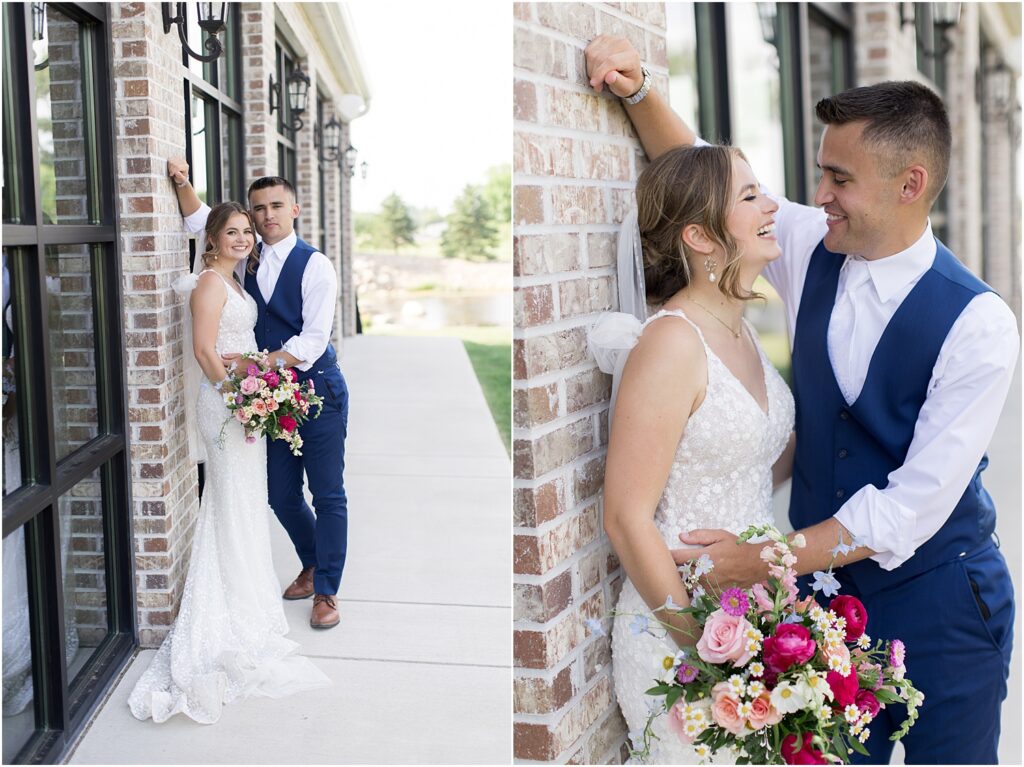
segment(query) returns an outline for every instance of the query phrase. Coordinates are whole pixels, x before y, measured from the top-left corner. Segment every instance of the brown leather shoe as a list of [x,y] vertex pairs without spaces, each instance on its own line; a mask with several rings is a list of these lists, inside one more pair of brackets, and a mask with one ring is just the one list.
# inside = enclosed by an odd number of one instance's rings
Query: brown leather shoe
[[314,575],[315,567],[311,566],[302,569],[300,573],[296,578],[286,589],[283,594],[283,598],[289,600],[298,600],[308,598],[314,594]]
[[316,594],[314,598],[312,613],[310,624],[312,628],[319,629],[327,629],[336,626],[340,621],[335,595]]

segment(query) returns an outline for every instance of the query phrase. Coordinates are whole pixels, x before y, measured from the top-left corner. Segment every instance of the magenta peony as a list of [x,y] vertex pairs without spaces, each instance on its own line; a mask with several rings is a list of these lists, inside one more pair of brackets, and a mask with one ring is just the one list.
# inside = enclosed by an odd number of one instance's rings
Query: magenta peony
[[781,746],[781,751],[783,758],[787,764],[828,764],[822,753],[811,745],[812,733],[804,733],[799,741],[797,735],[791,734],[785,737]]
[[295,419],[287,415],[279,416],[278,423],[286,432],[291,433],[297,426]]
[[867,624],[867,614],[864,605],[855,597],[847,595],[841,595],[834,598],[830,605],[830,609],[846,620],[846,642],[854,642],[862,636]]
[[775,634],[764,640],[763,651],[765,664],[769,670],[777,674],[783,673],[793,665],[805,663],[813,657],[817,648],[816,642],[812,639],[808,628],[798,624],[782,624],[777,627]]
[[860,689],[856,695],[855,702],[859,709],[863,711],[868,711],[873,719],[877,715],[880,709],[880,704],[873,692],[865,689]]
[[852,672],[845,677],[834,671],[829,671],[827,675],[827,681],[833,693],[835,703],[841,707],[855,703],[859,685],[856,673]]

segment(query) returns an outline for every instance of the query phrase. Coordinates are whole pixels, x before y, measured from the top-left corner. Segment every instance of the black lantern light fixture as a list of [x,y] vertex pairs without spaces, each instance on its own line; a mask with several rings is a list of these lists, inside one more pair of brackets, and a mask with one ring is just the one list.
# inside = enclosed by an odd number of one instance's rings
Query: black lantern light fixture
[[189,45],[186,28],[186,3],[182,2],[175,3],[163,2],[162,9],[164,33],[170,32],[172,26],[177,26],[179,36],[185,51],[195,60],[206,63],[214,62],[223,52],[224,47],[219,35],[226,30],[226,16],[229,4],[225,2],[197,2],[197,23],[204,35],[203,46],[208,52],[205,56],[193,50]]
[[352,178],[355,174],[358,156],[358,150],[350,143],[343,152],[343,160],[340,166],[347,177]]
[[980,99],[984,91],[986,103],[982,105],[989,117],[1004,117],[1009,114],[1012,101],[1013,74],[1003,61],[999,61],[995,66],[987,68],[979,67],[976,73],[976,93]]
[[[933,59],[943,58],[954,48],[953,44],[947,37],[947,31],[959,24],[962,3],[944,2],[930,4],[932,10],[931,21],[935,28],[936,40],[935,49],[929,50],[921,39],[921,35],[917,34],[917,42],[922,54],[926,57]],[[901,27],[911,24],[916,25],[917,16],[914,9],[915,3],[902,2],[900,5]]]
[[363,161],[360,165],[361,178],[364,180],[367,178],[368,168],[368,161]]
[[[307,110],[308,93],[311,80],[298,63],[285,80],[286,94],[288,101],[288,113],[291,117],[291,122],[283,124],[285,128],[293,132],[300,130],[304,125],[301,115]],[[269,78],[269,111],[272,115],[276,110],[282,109],[281,100],[281,83],[276,82],[272,73]]]
[[318,124],[315,133],[314,140],[320,150],[320,156],[323,161],[334,162],[338,160],[340,153],[340,146],[342,125],[333,115],[326,125],[322,127]]
[[[46,4],[41,2],[33,2],[31,5],[33,36],[33,43],[42,42],[46,42]],[[34,63],[34,69],[39,72],[49,66],[48,54],[40,61]]]

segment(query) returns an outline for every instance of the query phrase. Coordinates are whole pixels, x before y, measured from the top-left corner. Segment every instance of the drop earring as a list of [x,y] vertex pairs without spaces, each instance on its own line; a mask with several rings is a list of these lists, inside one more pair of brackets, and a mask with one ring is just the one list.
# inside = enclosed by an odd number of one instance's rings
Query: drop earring
[[704,261],[704,266],[708,274],[709,282],[716,282],[716,276],[714,271],[718,266],[717,261],[710,256],[707,256]]

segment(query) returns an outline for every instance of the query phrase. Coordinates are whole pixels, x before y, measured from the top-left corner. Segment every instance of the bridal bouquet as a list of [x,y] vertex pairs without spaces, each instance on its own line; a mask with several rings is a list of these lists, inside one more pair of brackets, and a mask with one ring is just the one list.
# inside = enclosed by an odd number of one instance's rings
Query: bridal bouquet
[[[904,705],[909,715],[891,740],[899,740],[915,722],[924,697],[905,676],[905,649],[901,640],[873,641],[865,632],[868,617],[864,605],[853,596],[836,596],[826,610],[812,596],[798,601],[794,548],[806,545],[800,534],[790,543],[774,526],[750,527],[738,538],[741,543],[760,536],[767,539],[760,557],[768,563],[770,578],[747,589],[730,588],[718,593],[704,589],[699,580],[714,567],[706,556],[680,569],[692,598],[690,607],[681,609],[669,600],[664,609],[689,616],[698,624],[696,646],[665,656],[659,666],[665,672],[646,693],[664,700],[654,708],[635,756],[644,757],[650,752],[653,719],[666,714],[668,729],[705,759],[726,747],[734,752],[739,764],[820,764],[849,762],[850,750],[864,754],[872,720],[888,705]],[[815,589],[835,596],[839,584],[829,571],[815,573]]]
[[[235,419],[244,426],[247,442],[254,442],[257,438],[266,436],[287,441],[293,455],[301,455],[302,440],[297,429],[311,418],[318,417],[322,408],[323,399],[316,394],[313,381],[298,383],[296,371],[281,365],[275,370],[269,364],[269,352],[265,351],[242,354],[242,360],[246,363],[244,375],[238,373],[239,367],[234,363],[225,382],[218,385],[221,390],[224,383],[231,383],[231,390],[223,393],[225,404]],[[316,411],[311,417],[310,410],[316,406]]]

